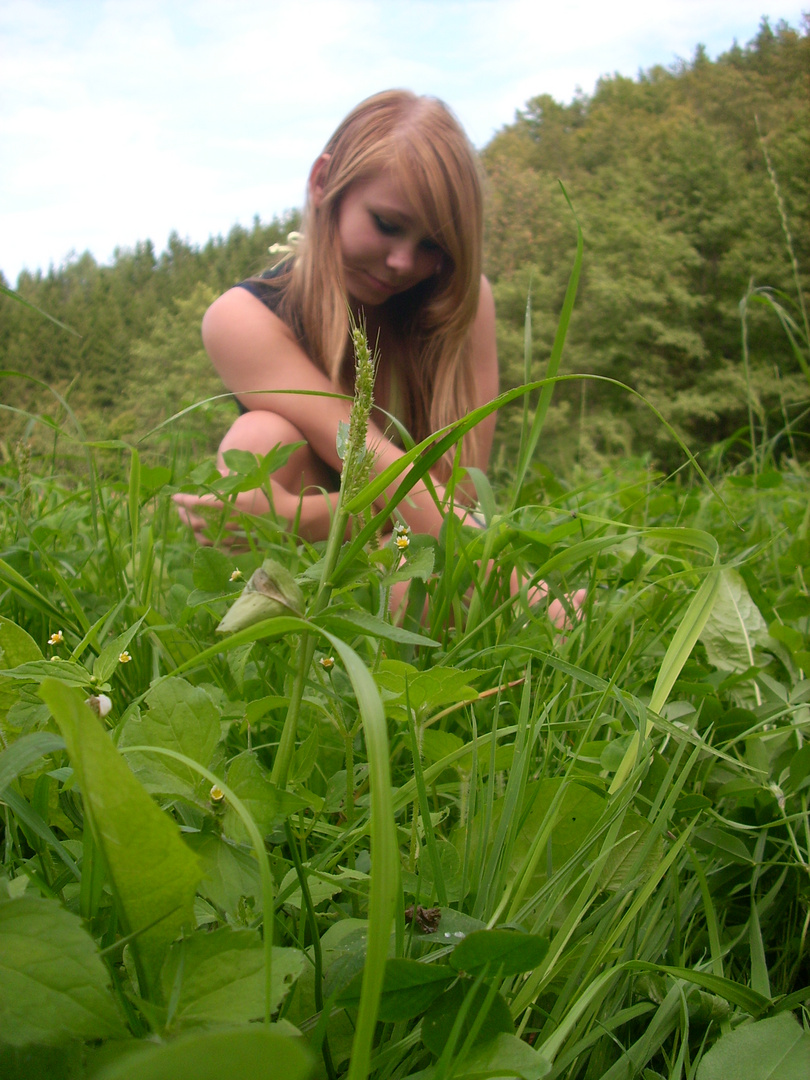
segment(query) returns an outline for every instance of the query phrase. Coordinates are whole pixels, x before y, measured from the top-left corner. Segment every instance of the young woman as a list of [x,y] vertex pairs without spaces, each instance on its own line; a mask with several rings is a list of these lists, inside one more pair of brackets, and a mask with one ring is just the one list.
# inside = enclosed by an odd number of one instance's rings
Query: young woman
[[[348,419],[349,404],[338,399],[273,391],[352,392],[353,361],[348,331],[350,310],[365,323],[370,343],[378,342],[380,359],[375,388],[375,416],[367,437],[380,472],[403,452],[386,434],[385,411],[398,416],[417,441],[499,393],[494,310],[489,284],[481,276],[482,216],[481,184],[476,156],[458,121],[441,101],[395,90],[377,94],[358,105],[338,128],[311,169],[300,243],[294,255],[271,278],[243,283],[216,300],[203,320],[203,344],[224,382],[247,411],[236,420],[221,443],[220,454],[235,447],[264,455],[277,444],[305,443],[271,479],[276,513],[293,520],[301,500],[300,532],[310,540],[326,536],[331,508],[322,490],[336,490],[340,464],[335,442],[339,423]],[[413,531],[437,534],[443,518],[423,486],[400,511]],[[494,415],[466,438],[463,463],[487,468],[494,427]],[[216,500],[180,495],[177,501],[200,541],[205,542],[206,518],[196,510]],[[259,514],[269,508],[264,494],[257,492],[240,495],[238,508]],[[441,464],[436,480],[446,479],[447,464]]]
[[[402,455],[384,413],[395,415],[417,441],[495,397],[499,390],[494,307],[490,286],[482,275],[482,191],[477,157],[459,123],[443,102],[397,89],[377,94],[358,105],[340,125],[311,169],[301,239],[293,256],[269,274],[232,289],[212,304],[203,321],[203,341],[213,364],[244,410],[223,439],[219,456],[233,447],[264,455],[277,444],[305,443],[271,479],[275,511],[291,521],[299,514],[299,532],[309,540],[327,536],[341,463],[335,446],[339,424],[349,418],[348,402],[317,394],[352,393],[353,363],[349,335],[350,313],[365,324],[370,343],[377,343],[380,357],[375,386],[375,413],[367,435],[378,473]],[[443,516],[422,483],[398,509],[413,531],[438,534]],[[465,437],[461,464],[487,469],[495,422],[494,413]],[[209,496],[177,495],[176,502],[201,543],[206,543],[207,520],[201,510],[218,502]],[[257,514],[269,510],[267,497],[258,490],[238,496],[237,508]],[[451,466],[443,460],[434,470],[439,492]]]

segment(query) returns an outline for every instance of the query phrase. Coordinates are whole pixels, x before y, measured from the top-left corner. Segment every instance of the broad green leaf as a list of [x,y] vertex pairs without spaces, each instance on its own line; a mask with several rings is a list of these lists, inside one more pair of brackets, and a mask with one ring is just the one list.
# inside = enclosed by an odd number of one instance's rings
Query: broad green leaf
[[541,1080],[551,1072],[553,1064],[524,1041],[511,1034],[499,1033],[495,1038],[483,1046],[473,1049],[453,1073],[454,1080],[485,1080],[490,1077],[494,1078],[517,1077],[527,1080]]
[[[460,1047],[484,1007],[488,989],[485,983],[480,985],[473,991],[473,983],[461,980],[435,1000],[422,1020],[422,1039],[426,1047],[438,1057],[442,1052],[448,1040],[457,1016],[467,996],[471,994],[471,1000],[462,1025],[456,1048]],[[499,1033],[514,1034],[514,1027],[507,1003],[500,993],[496,993],[488,1009],[472,1046],[485,1044],[496,1037]]]
[[539,965],[547,953],[549,944],[547,939],[539,936],[508,930],[493,929],[478,931],[467,936],[452,952],[449,959],[450,966],[457,971],[476,976],[484,968],[490,976],[506,977],[532,970]]
[[237,919],[237,912],[243,898],[247,898],[253,903],[253,909],[257,914],[261,909],[261,884],[258,864],[252,854],[212,833],[191,833],[185,835],[185,841],[199,859],[203,875],[197,891],[233,919]]
[[234,569],[234,561],[217,549],[212,547],[199,547],[195,550],[193,564],[193,582],[196,590],[216,594],[239,591],[243,586],[235,582],[231,583],[231,576]]
[[6,750],[0,754],[0,793],[10,783],[25,772],[36,761],[45,755],[65,748],[64,740],[60,736],[47,732],[33,732],[18,739]]
[[[606,804],[605,798],[584,785],[572,781],[563,794],[552,833],[551,846],[551,866],[553,871],[559,868],[582,849],[583,842],[604,811]],[[513,867],[517,869],[530,849],[535,836],[539,833],[553,800],[562,781],[558,777],[527,784],[526,791],[527,801],[534,796],[532,803],[517,837],[512,862]],[[543,858],[537,872],[540,877],[545,878],[547,860]]]
[[[384,1022],[397,1022],[407,1020],[422,1014],[457,976],[455,972],[445,966],[428,965],[415,960],[400,958],[391,958],[386,964],[378,1018]],[[337,1000],[337,1004],[347,1007],[356,1007],[359,1002],[362,979],[362,972],[358,972]]]
[[717,669],[728,672],[742,672],[755,665],[754,650],[756,646],[765,644],[768,637],[766,622],[750,595],[742,576],[736,570],[724,569],[720,573],[719,587],[714,605],[700,635],[710,663]]
[[140,785],[95,716],[83,702],[81,693],[53,680],[45,680],[40,691],[62,732],[83,800],[85,817],[89,821],[97,847],[102,851],[113,889],[119,922],[126,934],[138,934],[131,944],[144,985],[141,994],[154,993],[158,988],[158,975],[167,947],[178,935],[183,925],[192,924],[194,890],[200,875],[197,859],[181,840],[176,824],[162,812]]
[[90,673],[80,664],[59,658],[55,658],[49,661],[38,660],[22,664],[15,668],[3,672],[4,676],[9,679],[29,681],[40,683],[47,679],[56,680],[69,685],[83,687],[90,687],[92,680]]
[[[307,882],[312,902],[315,907],[343,891],[353,883],[368,881],[368,875],[355,870],[343,869],[337,873],[313,872],[306,867]],[[303,897],[295,869],[292,869],[286,874],[279,887],[278,896],[281,903],[301,909],[303,905]],[[286,890],[294,885],[295,886],[290,894],[285,896]]]
[[26,631],[7,618],[0,616],[0,669],[14,668],[22,664],[43,659],[43,654],[34,640]]
[[[274,826],[295,811],[307,805],[306,800],[288,791],[281,791],[274,785],[254,754],[243,754],[231,761],[227,774],[228,785],[243,803],[254,819],[259,830],[265,836],[271,832]],[[237,843],[246,843],[249,839],[243,823],[233,808],[228,807],[224,817],[223,826],[225,834]]]
[[[205,691],[179,678],[168,678],[155,685],[144,698],[149,709],[138,718],[133,716],[123,725],[118,743],[121,748],[132,746],[154,746],[172,749],[206,766],[211,762],[212,755],[221,735],[219,712]],[[129,765],[147,791],[154,793],[180,795],[190,798],[201,788],[200,775],[183,763],[166,757],[133,751],[127,758]]]
[[417,578],[423,581],[427,581],[433,572],[435,559],[435,552],[433,544],[429,546],[414,547],[408,550],[407,557],[401,561],[397,568],[383,578],[382,583],[386,587],[396,583]]
[[30,897],[0,902],[0,1041],[14,1046],[33,1044],[57,1045],[71,1040],[121,1037],[125,1031],[108,988],[108,973],[92,939],[85,930],[80,919],[55,901]]
[[375,674],[376,683],[382,691],[386,710],[392,717],[404,722],[407,718],[407,711],[405,706],[407,685],[407,700],[417,717],[423,717],[445,705],[463,701],[477,700],[478,693],[471,684],[480,673],[473,670],[460,670],[450,667],[436,666],[420,672],[410,664],[394,660],[384,660]]
[[806,1031],[790,1012],[783,1012],[773,1017],[743,1025],[723,1036],[703,1057],[697,1070],[697,1080],[788,1080],[806,1080],[810,1073],[810,1032]]
[[203,1080],[220,1080],[230,1077],[246,1080],[307,1080],[313,1069],[313,1058],[304,1041],[266,1026],[251,1025],[231,1031],[211,1031],[185,1037],[161,1046],[138,1051],[97,1074],[95,1080]]
[[659,863],[663,855],[663,841],[659,835],[641,865],[636,865],[641,853],[648,841],[651,827],[648,821],[639,815],[629,811],[625,815],[616,841],[605,862],[600,880],[603,887],[612,891],[623,889],[630,878],[648,877]]
[[[161,974],[164,998],[170,1000],[175,985],[179,986],[179,995],[172,1022],[173,1026],[204,1023],[229,1024],[245,1023],[263,1018],[265,1008],[264,948],[259,932],[223,927],[213,932],[196,932],[171,946]],[[277,1009],[303,969],[305,958],[301,950],[273,947],[271,1012]]]

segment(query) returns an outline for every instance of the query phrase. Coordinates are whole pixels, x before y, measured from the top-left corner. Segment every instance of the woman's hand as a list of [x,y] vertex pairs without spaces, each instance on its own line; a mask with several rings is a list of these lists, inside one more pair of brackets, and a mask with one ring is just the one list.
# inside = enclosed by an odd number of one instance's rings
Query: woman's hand
[[[212,546],[214,542],[211,534],[225,529],[219,541],[226,549],[240,546],[242,529],[238,514],[260,515],[267,514],[270,509],[270,502],[262,490],[256,489],[246,492],[239,493],[234,501],[226,502],[212,494],[198,495],[179,493],[173,496],[181,520],[191,528],[198,543],[204,546]],[[270,481],[275,510],[279,516],[285,516],[289,494],[284,489]]]

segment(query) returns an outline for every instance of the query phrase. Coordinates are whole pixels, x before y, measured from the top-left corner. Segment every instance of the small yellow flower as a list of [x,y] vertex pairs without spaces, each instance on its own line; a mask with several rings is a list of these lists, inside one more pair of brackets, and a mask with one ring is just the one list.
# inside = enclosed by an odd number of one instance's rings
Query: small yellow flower
[[393,531],[395,537],[403,536],[410,536],[411,530],[409,526],[406,523],[402,522],[395,525]]
[[132,658],[128,651],[124,650],[119,655],[118,659],[120,664],[125,664],[131,661]]
[[64,639],[62,630],[60,629],[51,634],[48,640],[48,644],[54,646],[62,643]]
[[319,662],[323,668],[327,671],[331,670],[334,666],[335,660],[333,656],[327,656],[319,659]]
[[222,801],[225,796],[223,790],[218,785],[214,784],[211,788],[209,794],[212,801],[218,803]]
[[243,575],[241,570],[235,569],[230,576],[230,581],[235,582],[242,579]]
[[410,544],[409,536],[402,534],[395,537],[394,543],[398,550],[402,552],[406,551]]

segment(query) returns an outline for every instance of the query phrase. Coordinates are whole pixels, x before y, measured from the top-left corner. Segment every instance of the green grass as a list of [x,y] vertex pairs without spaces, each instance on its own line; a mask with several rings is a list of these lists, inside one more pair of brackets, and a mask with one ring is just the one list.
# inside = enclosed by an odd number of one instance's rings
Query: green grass
[[[284,1043],[299,1029],[311,1048],[316,1075],[461,1077],[505,1069],[535,1077],[695,1076],[741,1031],[806,1055],[798,1026],[785,1020],[808,999],[810,726],[807,474],[799,465],[714,478],[719,498],[697,477],[667,479],[632,461],[573,490],[529,471],[520,495],[496,492],[487,529],[448,528],[439,540],[415,537],[404,559],[365,545],[297,545],[267,521],[245,523],[250,550],[236,557],[194,547],[171,511],[170,494],[193,483],[181,455],[168,449],[155,467],[120,449],[120,480],[73,481],[59,471],[60,455],[4,468],[0,544],[0,709],[3,860],[0,929],[11,957],[0,993],[0,1060],[7,1075],[147,1076],[128,1055],[146,1038],[197,1061],[207,1032],[225,1027],[250,1040],[263,1017]],[[224,637],[214,631],[242,584],[267,554],[290,570],[304,593],[304,614],[282,613]],[[554,595],[587,586],[585,617],[564,635],[507,589],[512,567],[547,580]],[[403,627],[391,626],[384,603],[392,577],[410,574],[414,596]],[[296,725],[284,783],[272,774],[293,701]],[[81,701],[103,691],[114,703],[103,729]],[[44,954],[40,977],[29,978],[34,943]],[[62,977],[81,951],[81,977]]]

